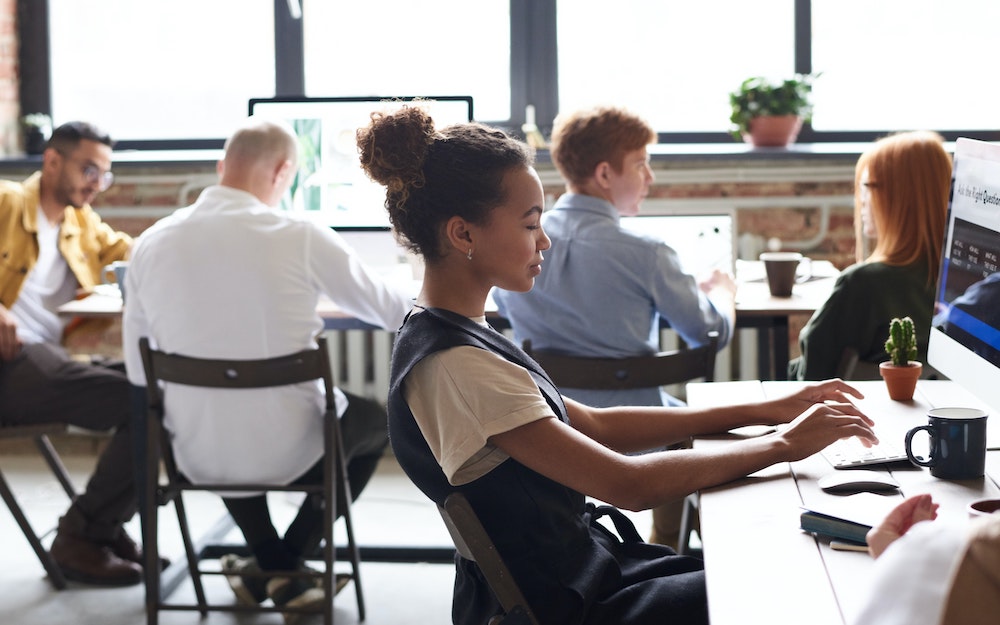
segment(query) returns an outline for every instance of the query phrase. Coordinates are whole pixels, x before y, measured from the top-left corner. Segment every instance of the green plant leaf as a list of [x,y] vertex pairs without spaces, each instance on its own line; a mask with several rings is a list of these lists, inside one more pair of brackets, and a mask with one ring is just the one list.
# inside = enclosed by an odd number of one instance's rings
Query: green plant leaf
[[730,120],[732,124],[731,133],[735,139],[742,141],[742,134],[748,131],[750,120],[755,117],[774,115],[797,115],[807,122],[811,120],[812,108],[810,98],[813,81],[821,74],[796,74],[794,78],[784,80],[779,82],[771,81],[764,77],[752,77],[744,80],[738,89],[729,94],[731,110]]

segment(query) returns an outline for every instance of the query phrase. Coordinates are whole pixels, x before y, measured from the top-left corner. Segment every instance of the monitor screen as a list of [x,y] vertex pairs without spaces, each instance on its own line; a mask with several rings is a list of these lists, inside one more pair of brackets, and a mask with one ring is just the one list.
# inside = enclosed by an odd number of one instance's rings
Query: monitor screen
[[677,252],[683,271],[698,278],[704,278],[715,268],[732,274],[735,270],[736,242],[734,235],[734,212],[705,214],[671,214],[667,215],[643,214],[619,218],[622,228],[662,240]]
[[[1000,410],[1000,145],[960,138],[956,144],[948,219],[928,351],[928,361],[930,365],[977,396],[990,408]],[[994,413],[993,419],[1000,418],[1000,414]]]
[[[370,180],[361,168],[356,143],[356,131],[369,123],[371,112],[378,110],[393,110],[413,101],[415,97],[280,98],[253,99],[249,100],[249,114],[281,119],[291,124],[300,140],[300,160],[298,173],[282,204],[282,208],[297,212],[317,223],[339,229],[364,228],[390,228],[384,205],[385,188]],[[438,127],[473,120],[472,98],[468,96],[429,96],[421,99]]]

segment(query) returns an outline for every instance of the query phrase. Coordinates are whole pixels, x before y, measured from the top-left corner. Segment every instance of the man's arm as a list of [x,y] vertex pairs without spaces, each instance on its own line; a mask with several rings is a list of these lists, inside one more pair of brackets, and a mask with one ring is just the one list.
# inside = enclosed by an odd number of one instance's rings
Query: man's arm
[[13,359],[19,352],[21,348],[21,342],[17,335],[17,323],[13,316],[7,308],[0,304],[0,361],[8,361]]
[[[649,284],[655,309],[689,345],[698,346],[706,344],[709,331],[719,332],[719,349],[730,343],[735,323],[735,282],[722,272],[710,278],[708,283],[699,284],[694,277],[682,271],[678,254],[664,243],[656,249],[656,264],[651,273]],[[712,292],[710,297],[706,288]]]
[[307,262],[322,291],[336,303],[339,308],[363,321],[390,330],[396,330],[412,307],[412,295],[404,291],[403,286],[391,285],[370,270],[333,229],[314,226],[310,232],[313,244],[309,246]]

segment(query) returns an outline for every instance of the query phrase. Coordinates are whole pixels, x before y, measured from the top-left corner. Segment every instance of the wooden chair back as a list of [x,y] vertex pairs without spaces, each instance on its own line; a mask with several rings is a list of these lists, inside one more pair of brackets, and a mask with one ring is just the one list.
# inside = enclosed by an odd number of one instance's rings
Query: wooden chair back
[[492,619],[488,625],[539,625],[523,594],[468,501],[460,492],[454,492],[447,497],[443,507],[439,507],[439,511],[460,555],[464,558],[476,562],[506,614]]
[[718,332],[711,332],[707,344],[696,348],[675,350],[648,355],[620,358],[577,357],[546,351],[533,350],[529,340],[524,341],[523,348],[546,372],[559,387],[605,390],[621,390],[678,384],[701,378],[709,382],[714,381],[715,360],[718,349]]

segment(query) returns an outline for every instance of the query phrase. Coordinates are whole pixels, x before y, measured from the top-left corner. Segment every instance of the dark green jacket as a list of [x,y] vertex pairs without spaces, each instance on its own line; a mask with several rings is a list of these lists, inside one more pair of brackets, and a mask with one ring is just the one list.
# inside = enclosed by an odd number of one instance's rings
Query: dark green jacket
[[[855,264],[841,273],[828,300],[815,313],[800,333],[799,342],[802,355],[789,363],[788,374],[790,380],[820,380],[838,376],[837,367],[846,347],[854,347],[862,363],[878,363],[888,359],[884,346],[892,317],[911,317],[915,324],[918,342],[918,360],[926,364],[927,346],[933,309],[935,285],[929,284],[926,269],[921,266],[892,266],[877,262]],[[874,367],[858,367],[857,372],[868,371],[867,377],[877,378]]]

